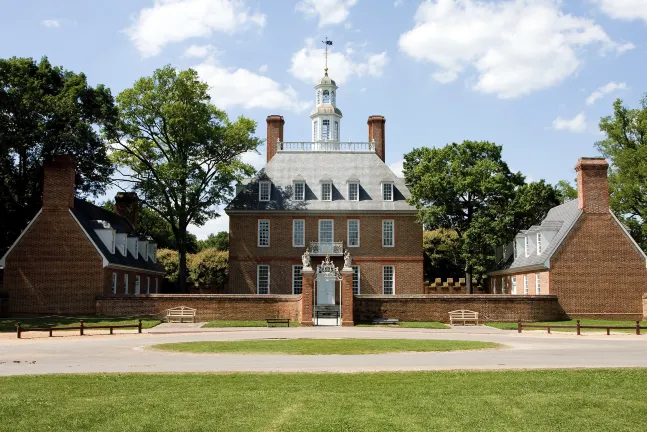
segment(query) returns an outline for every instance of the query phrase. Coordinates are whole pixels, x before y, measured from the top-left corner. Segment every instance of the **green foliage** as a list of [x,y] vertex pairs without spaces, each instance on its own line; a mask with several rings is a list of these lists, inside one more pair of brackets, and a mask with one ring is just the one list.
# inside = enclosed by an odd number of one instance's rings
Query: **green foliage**
[[199,240],[198,243],[199,250],[202,250],[212,248],[221,251],[227,251],[229,248],[229,232],[221,231],[215,235],[210,233],[206,240]]
[[43,162],[58,155],[71,155],[77,160],[76,191],[79,195],[97,195],[104,192],[113,170],[107,154],[105,142],[95,130],[100,126],[110,127],[116,119],[116,111],[110,90],[101,85],[91,87],[82,73],[78,74],[52,65],[45,56],[38,63],[30,58],[13,58],[0,60],[0,203],[0,220],[2,224],[0,231],[0,252],[11,244],[41,207]]
[[163,265],[166,273],[166,278],[171,282],[177,282],[178,278],[178,255],[177,251],[169,249],[157,249],[157,262]]
[[216,208],[227,201],[233,194],[233,182],[254,172],[253,168],[241,161],[241,155],[258,147],[260,140],[253,136],[257,123],[242,116],[232,123],[224,111],[217,109],[210,101],[207,84],[200,81],[196,70],[177,71],[169,65],[155,71],[152,77],[141,78],[132,87],[121,92],[117,98],[120,119],[116,127],[104,128],[105,133],[116,146],[113,156],[115,163],[128,168],[123,180],[138,193],[145,205],[169,223],[176,239],[179,256],[178,285],[185,291],[187,240],[187,225],[192,224],[201,225],[208,219],[217,215]]
[[576,188],[571,185],[571,183],[565,180],[559,180],[556,185],[555,188],[559,196],[560,202],[563,203],[578,198],[578,192]]
[[607,137],[596,143],[596,147],[606,158],[610,159],[611,167],[609,178],[610,188],[610,205],[612,209],[624,223],[628,226],[633,237],[641,246],[643,250],[647,250],[647,93],[641,100],[639,109],[627,109],[619,98],[613,105],[614,111],[613,115],[602,118],[600,122],[600,129]]
[[197,284],[201,286],[209,286],[221,291],[225,286],[227,282],[228,270],[228,252],[214,249],[205,249],[196,254],[190,255],[188,260],[191,279]]
[[445,278],[457,276],[463,273],[460,256],[460,244],[458,236],[455,230],[442,228],[423,232],[423,249],[425,256],[425,276],[430,280],[433,278]]

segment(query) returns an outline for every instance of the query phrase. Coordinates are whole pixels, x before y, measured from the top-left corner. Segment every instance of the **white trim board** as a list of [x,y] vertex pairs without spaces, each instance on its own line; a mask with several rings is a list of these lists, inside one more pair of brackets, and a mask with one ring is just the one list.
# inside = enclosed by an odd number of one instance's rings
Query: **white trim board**
[[104,268],[108,266],[109,265],[109,261],[107,259],[92,239],[83,227],[77,218],[76,218],[71,209],[68,209],[68,210],[70,214],[77,223],[79,226],[81,230],[86,236],[89,241],[95,248],[99,254],[102,258]]
[[36,220],[41,214],[42,212],[42,207],[29,223],[26,228],[22,231],[18,237],[0,260],[0,267],[5,267],[5,265],[6,257],[9,255],[16,245],[22,238],[25,234],[31,227]]

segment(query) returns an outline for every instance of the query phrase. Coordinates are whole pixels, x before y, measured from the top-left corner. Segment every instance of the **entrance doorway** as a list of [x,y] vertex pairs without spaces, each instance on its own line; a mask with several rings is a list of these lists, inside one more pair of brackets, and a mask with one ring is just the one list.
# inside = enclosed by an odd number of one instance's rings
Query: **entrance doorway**
[[337,302],[337,283],[339,283],[339,292],[341,295],[341,275],[327,255],[325,260],[322,264],[317,266],[317,270],[315,282],[315,289],[313,315],[313,321],[314,325],[328,325],[337,326],[341,325],[341,297]]
[[317,305],[335,305],[335,279],[324,276],[320,274],[317,278]]

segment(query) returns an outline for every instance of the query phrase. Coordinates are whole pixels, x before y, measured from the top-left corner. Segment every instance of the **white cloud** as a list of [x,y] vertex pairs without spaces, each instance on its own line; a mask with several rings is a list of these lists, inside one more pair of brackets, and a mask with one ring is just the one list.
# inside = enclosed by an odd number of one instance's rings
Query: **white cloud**
[[616,90],[623,90],[628,88],[626,83],[622,82],[622,83],[610,82],[605,85],[600,87],[596,90],[587,98],[586,103],[589,105],[591,105],[606,95]]
[[367,88],[366,87],[362,87],[361,89],[360,87],[360,92],[366,92],[367,90]]
[[42,21],[41,20],[41,25],[48,28],[59,28],[61,24],[59,20],[53,19],[46,19]]
[[242,28],[253,27],[264,27],[266,18],[263,14],[250,12],[249,8],[245,7],[242,0],[155,0],[154,6],[142,9],[139,13],[131,27],[125,30],[143,57],[148,57],[158,55],[166,44],[183,41],[190,38],[203,37],[209,37],[215,31],[227,33],[232,33]]
[[278,108],[300,112],[311,106],[309,102],[300,100],[295,90],[290,86],[284,86],[269,78],[242,68],[227,68],[220,65],[214,56],[210,56],[201,63],[194,67],[201,79],[210,85],[210,93],[213,103],[223,110],[233,106],[241,106],[247,109],[257,108],[272,109]]
[[258,153],[253,151],[249,151],[242,154],[241,158],[242,162],[252,165],[257,171],[264,167],[266,165],[267,159],[265,147],[260,147]]
[[389,167],[391,170],[397,177],[404,178],[403,167],[403,165],[404,159],[397,161],[390,164]]
[[259,67],[259,72],[261,73],[263,73],[267,72],[268,68],[268,65],[266,64],[264,64]]
[[208,44],[209,45],[192,45],[187,48],[184,53],[184,57],[193,57],[202,58],[210,56],[216,52],[216,48],[212,45]]
[[210,234],[216,234],[221,231],[229,232],[229,218],[227,214],[220,208],[218,209],[220,217],[208,220],[204,225],[200,226],[192,225],[192,224],[188,226],[188,231],[196,236],[200,240],[206,240]]
[[432,2],[424,2],[419,6],[415,15],[415,27],[400,36],[399,45],[402,51],[417,60],[430,62],[440,69],[432,75],[439,81],[445,83],[453,81],[470,66],[478,73],[473,89],[480,92],[496,95],[501,98],[515,98],[556,84],[575,73],[580,64],[578,55],[581,48],[594,44],[600,47],[602,53],[611,50],[626,51],[630,45],[620,45],[612,41],[603,28],[596,24],[592,20],[563,13],[560,9],[561,0],[511,0],[496,2],[488,2],[477,0],[439,0]]
[[[328,64],[330,75],[338,84],[342,84],[353,75],[361,77],[361,76],[368,75],[377,77],[382,75],[385,67],[389,60],[386,51],[378,54],[369,53],[365,53],[363,61],[356,61],[354,58],[356,53],[352,46],[348,45],[344,52],[328,52]],[[305,47],[293,54],[291,66],[289,72],[295,77],[307,83],[314,83],[320,79],[323,75],[324,57],[324,49],[315,47],[313,39],[307,39]]]
[[633,50],[636,46],[631,42],[626,42],[628,43],[621,44],[616,47],[616,50],[618,54],[621,54],[627,51]]
[[642,19],[647,22],[647,2],[644,0],[592,0],[598,4],[601,10],[610,17],[615,19],[628,20]]
[[348,17],[350,13],[350,8],[356,4],[357,0],[303,0],[296,4],[296,10],[301,12],[310,17],[319,16],[319,27],[323,27],[329,25],[339,24],[345,21]]
[[394,7],[396,8],[400,6],[401,4],[402,6],[403,0],[396,0],[394,3]]
[[557,130],[567,130],[573,132],[584,132],[587,126],[586,122],[586,118],[584,113],[580,113],[571,119],[563,119],[560,117],[556,118],[553,122],[553,128]]

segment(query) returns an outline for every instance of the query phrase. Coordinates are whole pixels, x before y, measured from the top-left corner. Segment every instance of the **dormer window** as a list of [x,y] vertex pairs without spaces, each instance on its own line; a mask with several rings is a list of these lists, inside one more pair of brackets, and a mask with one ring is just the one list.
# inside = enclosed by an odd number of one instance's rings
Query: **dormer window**
[[323,103],[325,104],[330,103],[330,94],[329,90],[324,90],[323,93]]
[[111,253],[113,254],[115,253],[116,239],[116,232],[113,230],[111,230]]
[[271,189],[271,182],[267,181],[262,181],[260,182],[259,183],[259,201],[270,201]]
[[391,182],[383,182],[382,185],[382,197],[384,201],[393,201],[393,183]]
[[305,181],[295,181],[294,184],[294,200],[297,201],[304,201],[305,199]]
[[332,201],[332,182],[329,181],[325,181],[321,183],[321,199],[324,201]]
[[527,257],[531,256],[529,254],[529,239],[526,235],[526,237],[524,237],[524,246],[525,256]]
[[513,249],[514,259],[517,259],[518,255],[518,249],[516,239],[515,240],[513,243]]
[[538,232],[537,235],[537,254],[540,255],[541,255],[542,251],[542,236],[540,232]]
[[353,181],[348,183],[348,200],[353,201],[359,201],[359,182],[357,182]]
[[139,255],[139,243],[138,239],[135,239],[134,246],[135,252],[134,254],[136,259],[138,259]]

